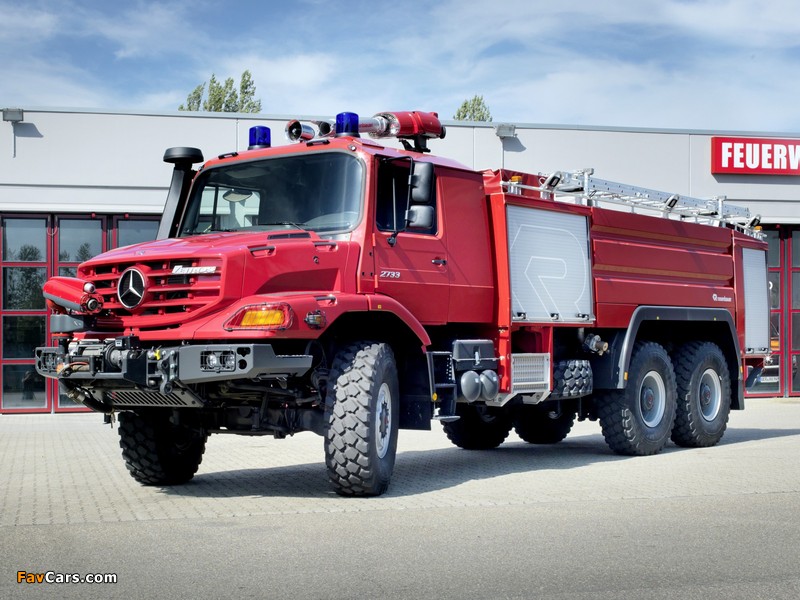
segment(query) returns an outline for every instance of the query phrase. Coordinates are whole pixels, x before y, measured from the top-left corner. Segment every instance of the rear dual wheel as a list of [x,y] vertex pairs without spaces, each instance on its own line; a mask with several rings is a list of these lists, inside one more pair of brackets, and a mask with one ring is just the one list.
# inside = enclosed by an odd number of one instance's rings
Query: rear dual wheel
[[627,386],[621,390],[607,391],[598,396],[598,414],[603,434],[608,445],[614,452],[627,455],[649,455],[659,453],[670,438],[676,415],[677,383],[672,361],[663,347],[655,342],[639,342],[635,345],[628,373]]
[[523,405],[517,409],[514,421],[514,429],[518,436],[525,441],[532,444],[554,444],[563,440],[569,433],[573,427],[576,414],[574,409],[570,409],[567,402],[547,402],[542,404],[532,405]]
[[677,414],[671,437],[677,445],[687,447],[707,447],[715,445],[722,437],[726,429],[731,405],[731,383],[729,370],[724,356],[718,345],[708,342],[690,342],[682,347],[676,355],[675,367],[677,382]]
[[450,422],[443,422],[443,428],[446,435],[453,444],[461,448],[469,450],[487,450],[492,449],[502,444],[509,434],[512,427],[512,421],[507,411],[481,405],[458,403],[456,409],[456,414],[460,419]]

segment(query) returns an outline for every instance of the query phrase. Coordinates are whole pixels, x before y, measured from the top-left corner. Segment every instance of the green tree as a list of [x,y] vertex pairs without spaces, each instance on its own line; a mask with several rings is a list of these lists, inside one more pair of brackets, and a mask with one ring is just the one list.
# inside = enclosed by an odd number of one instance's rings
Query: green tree
[[177,109],[183,111],[201,111],[201,105],[204,112],[231,112],[256,113],[261,111],[261,99],[255,99],[256,88],[249,70],[245,70],[242,74],[237,92],[233,78],[229,77],[222,84],[217,80],[214,74],[210,77],[206,96],[206,83],[199,84],[187,97],[186,104],[181,104]]
[[492,117],[490,111],[486,104],[482,95],[476,95],[469,99],[464,101],[456,112],[453,119],[463,121],[469,121],[492,122]]
[[202,104],[203,95],[205,90],[205,83],[204,83],[197,86],[187,97],[187,101],[186,105],[181,104],[177,109],[181,111],[199,111]]
[[255,100],[255,84],[252,79],[250,72],[246,69],[241,76],[239,91],[239,112],[248,113],[257,113],[261,111],[261,99]]

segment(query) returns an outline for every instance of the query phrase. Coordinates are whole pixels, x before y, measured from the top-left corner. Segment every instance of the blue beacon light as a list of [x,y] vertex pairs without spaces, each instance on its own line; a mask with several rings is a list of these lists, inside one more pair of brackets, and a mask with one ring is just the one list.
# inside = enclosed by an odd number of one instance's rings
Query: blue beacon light
[[248,150],[267,148],[271,148],[271,133],[269,127],[265,126],[254,126],[249,129],[249,143]]
[[336,137],[345,136],[359,137],[359,118],[356,113],[348,112],[343,112],[336,115],[335,132]]

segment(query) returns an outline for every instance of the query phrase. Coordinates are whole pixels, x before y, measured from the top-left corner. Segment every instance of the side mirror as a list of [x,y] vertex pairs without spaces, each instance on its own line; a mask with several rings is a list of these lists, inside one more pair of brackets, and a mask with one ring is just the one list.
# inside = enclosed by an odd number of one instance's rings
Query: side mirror
[[406,214],[406,222],[408,228],[430,229],[433,225],[434,217],[434,208],[429,205],[415,205],[410,207]]
[[411,199],[412,203],[417,204],[429,205],[433,203],[435,178],[434,171],[434,165],[429,162],[415,162],[413,164],[413,173],[411,195]]

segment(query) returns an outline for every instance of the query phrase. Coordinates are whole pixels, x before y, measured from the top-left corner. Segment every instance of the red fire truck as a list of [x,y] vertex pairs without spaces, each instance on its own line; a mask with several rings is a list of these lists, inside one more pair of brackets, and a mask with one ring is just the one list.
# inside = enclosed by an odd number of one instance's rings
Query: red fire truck
[[252,128],[249,150],[224,154],[204,163],[199,149],[168,148],[163,159],[175,167],[157,240],[109,251],[80,265],[76,277],[53,277],[42,289],[50,310],[51,346],[36,349],[38,373],[58,380],[61,392],[112,419],[117,415],[123,456],[133,478],[146,485],[186,483],[197,472],[209,433],[285,436],[308,430],[323,436],[326,465],[334,490],[343,495],[379,495],[387,489],[394,466],[399,429],[427,429],[438,419],[452,443],[466,449],[491,449],[502,443],[513,428],[526,443],[559,443],[577,419],[598,419],[609,448],[623,455],[657,454],[670,439],[679,446],[711,446],[722,438],[731,409],[744,409],[744,372],[759,370],[770,347],[765,245],[749,213],[720,199],[702,200],[597,179],[591,170],[537,174],[507,171],[479,172],[428,153],[427,143],[446,134],[435,113],[396,112],[364,119],[346,112],[331,120],[288,123],[285,134],[295,143],[272,148],[267,127]]

